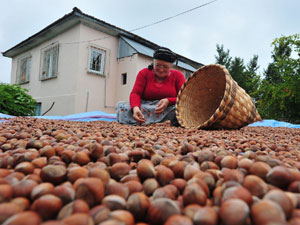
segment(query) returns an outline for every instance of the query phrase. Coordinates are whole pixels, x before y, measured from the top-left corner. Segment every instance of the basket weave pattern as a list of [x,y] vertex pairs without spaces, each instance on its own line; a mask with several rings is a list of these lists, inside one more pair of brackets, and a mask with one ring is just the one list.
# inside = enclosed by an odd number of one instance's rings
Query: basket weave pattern
[[225,67],[217,64],[214,64],[202,67],[195,72],[188,78],[178,94],[176,105],[176,116],[180,125],[187,128],[226,129],[236,129],[247,125],[250,123],[261,120],[261,118],[256,109],[256,108],[249,95],[234,81]]

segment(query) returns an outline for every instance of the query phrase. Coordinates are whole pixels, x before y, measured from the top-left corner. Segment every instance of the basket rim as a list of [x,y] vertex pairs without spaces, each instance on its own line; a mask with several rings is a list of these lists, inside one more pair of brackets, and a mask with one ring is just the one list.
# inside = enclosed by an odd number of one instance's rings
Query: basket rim
[[[226,118],[226,117],[233,105],[235,101],[236,95],[238,88],[240,88],[236,82],[233,79],[226,68],[222,65],[218,64],[208,64],[210,65],[203,66],[196,70],[185,82],[178,93],[178,96],[176,101],[175,108],[176,117],[179,123],[182,127],[189,128],[194,128],[198,129],[203,128],[207,128],[213,126],[213,124],[215,124],[219,123]],[[181,118],[180,119],[179,111],[181,96],[184,91],[186,87],[199,73],[201,71],[209,68],[210,67],[217,67],[223,71],[224,72],[225,80],[225,89],[222,98],[218,107],[215,111],[207,120],[200,124],[196,126],[189,126],[185,125]],[[251,120],[253,121],[255,118],[251,112]],[[256,106],[253,103],[254,107]],[[224,107],[225,104],[225,109]]]

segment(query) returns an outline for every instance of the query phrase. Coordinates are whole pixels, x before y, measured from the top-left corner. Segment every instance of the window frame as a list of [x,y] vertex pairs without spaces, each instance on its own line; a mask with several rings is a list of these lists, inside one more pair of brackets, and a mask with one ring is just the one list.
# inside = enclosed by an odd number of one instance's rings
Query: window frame
[[[59,54],[59,50],[60,46],[58,42],[55,42],[41,49],[40,69],[40,79],[41,81],[50,79],[55,78],[58,76],[58,68]],[[48,57],[49,55],[49,59],[45,59],[45,57]],[[48,71],[46,72],[48,73],[44,74],[46,70]],[[51,73],[52,74],[50,76],[49,73]],[[56,53],[56,58],[55,56]]]
[[37,104],[35,110],[35,116],[41,116],[42,114],[41,115],[42,109],[42,102],[37,102]]
[[[26,54],[18,59],[17,65],[16,82],[18,84],[23,84],[28,83],[30,82],[30,78],[32,65],[32,55],[30,54]],[[22,66],[22,61],[23,61],[26,60],[26,66],[25,68],[26,72],[25,76],[25,80],[22,80],[22,75],[21,77],[22,70],[21,72]]]
[[[107,57],[108,53],[106,49],[93,45],[91,45],[89,46],[88,63],[88,72],[91,73],[98,75],[106,76],[105,72],[106,66]],[[93,52],[100,53],[99,55],[101,55],[101,59],[99,71],[91,68],[91,64],[92,56]]]

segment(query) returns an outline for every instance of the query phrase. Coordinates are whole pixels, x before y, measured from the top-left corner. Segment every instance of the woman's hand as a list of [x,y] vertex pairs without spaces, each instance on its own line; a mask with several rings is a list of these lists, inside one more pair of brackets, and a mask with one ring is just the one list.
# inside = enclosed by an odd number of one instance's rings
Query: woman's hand
[[138,123],[142,123],[146,122],[146,120],[141,111],[139,107],[137,106],[136,105],[133,109],[133,117]]
[[159,101],[157,106],[155,110],[155,114],[158,115],[165,111],[165,110],[168,106],[169,104],[169,100],[167,98],[163,98],[165,99],[162,99]]

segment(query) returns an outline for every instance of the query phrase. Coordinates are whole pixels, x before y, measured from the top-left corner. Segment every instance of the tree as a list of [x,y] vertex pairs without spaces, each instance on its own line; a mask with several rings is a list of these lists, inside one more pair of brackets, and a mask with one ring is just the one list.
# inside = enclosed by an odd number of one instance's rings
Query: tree
[[239,86],[245,89],[245,80],[244,73],[245,71],[244,60],[239,57],[235,57],[232,61],[228,69],[230,74],[231,74],[232,78],[237,82]]
[[229,68],[231,63],[231,59],[232,59],[229,54],[230,52],[229,50],[225,51],[224,52],[224,48],[222,44],[221,46],[217,44],[217,51],[218,55],[216,57],[215,55],[216,63],[222,65],[223,65],[227,68]]
[[265,77],[257,93],[258,97],[258,108],[262,116],[266,118],[270,118],[292,122],[300,122],[300,49],[300,38],[299,34],[288,36],[283,36],[274,40],[272,44],[274,48],[272,55],[273,62],[269,64],[267,69],[264,73]]
[[260,77],[257,73],[258,67],[259,69],[258,62],[258,55],[254,55],[252,59],[250,59],[250,62],[245,66],[243,58],[237,57],[232,58],[230,55],[230,51],[229,50],[225,51],[223,45],[221,45],[221,46],[217,44],[217,51],[218,55],[215,56],[216,62],[218,64],[224,65],[228,70],[233,79],[237,82],[239,86],[243,88],[250,95],[255,95],[260,82]]
[[0,83],[0,113],[17,116],[30,116],[34,115],[35,110],[37,103],[29,94],[27,94],[28,90],[20,87],[19,85],[15,84],[11,85],[2,83]]
[[251,58],[249,63],[247,64],[245,74],[244,73],[245,79],[245,91],[251,95],[252,97],[256,97],[255,94],[259,87],[260,81],[260,77],[257,72],[258,68],[259,70],[258,61],[258,55],[254,55],[253,58]]

